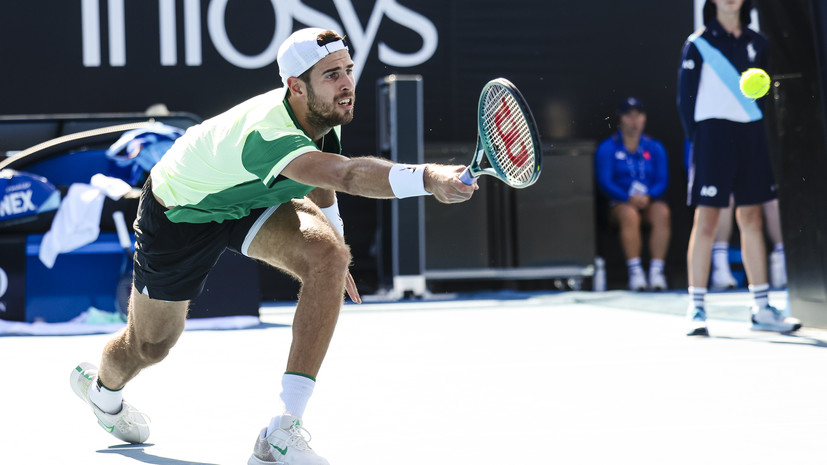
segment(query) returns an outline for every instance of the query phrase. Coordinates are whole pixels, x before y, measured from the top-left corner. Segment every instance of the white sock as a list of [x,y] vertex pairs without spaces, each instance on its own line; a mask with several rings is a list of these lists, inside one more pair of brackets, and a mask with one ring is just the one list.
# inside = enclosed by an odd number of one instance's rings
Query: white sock
[[662,273],[664,269],[665,264],[664,260],[660,259],[652,259],[650,262],[650,275],[657,273]]
[[768,301],[769,285],[768,283],[757,285],[748,285],[749,290],[752,295],[754,301],[754,305],[760,309],[765,307],[769,305]]
[[627,263],[628,272],[630,276],[637,274],[643,275],[643,271],[642,264],[640,257],[633,257],[635,258],[628,259],[626,263]]
[[98,377],[97,382],[91,383],[89,387],[88,394],[91,401],[99,408],[103,411],[109,414],[116,414],[121,410],[123,401],[122,390],[112,391],[101,384]]
[[707,288],[703,287],[693,287],[689,286],[688,291],[689,295],[695,307],[705,309],[705,297],[707,293]]
[[722,241],[720,242],[714,242],[712,249],[712,263],[713,269],[729,269],[729,243]]
[[778,243],[774,245],[773,253],[774,252],[778,253],[782,255],[784,254],[784,247],[783,243]]
[[[314,379],[306,375],[290,373],[284,373],[282,380],[282,390],[280,397],[283,407],[283,411],[282,415],[290,415],[301,419],[314,389],[315,383]],[[281,415],[272,418],[266,433],[267,436],[273,431],[279,427]]]

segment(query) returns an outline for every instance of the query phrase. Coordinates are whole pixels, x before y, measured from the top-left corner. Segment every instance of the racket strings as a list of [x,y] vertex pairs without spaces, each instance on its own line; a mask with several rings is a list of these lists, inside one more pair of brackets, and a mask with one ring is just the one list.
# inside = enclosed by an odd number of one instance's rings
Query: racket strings
[[481,124],[482,133],[487,140],[488,146],[492,148],[493,161],[499,165],[500,170],[512,183],[519,184],[525,183],[532,179],[535,166],[535,147],[531,129],[521,107],[511,93],[503,88],[495,86],[490,89],[483,98],[483,112]]

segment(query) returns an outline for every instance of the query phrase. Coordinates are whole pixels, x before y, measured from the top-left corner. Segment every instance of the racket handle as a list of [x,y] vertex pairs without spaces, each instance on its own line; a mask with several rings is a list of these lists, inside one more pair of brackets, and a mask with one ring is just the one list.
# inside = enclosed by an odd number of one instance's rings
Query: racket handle
[[475,180],[475,179],[471,174],[469,168],[467,168],[460,174],[459,178],[464,184],[468,185],[472,185]]
[[114,211],[112,214],[113,219],[117,232],[119,242],[122,248],[126,250],[131,250],[131,243],[129,234],[123,213],[122,211]]

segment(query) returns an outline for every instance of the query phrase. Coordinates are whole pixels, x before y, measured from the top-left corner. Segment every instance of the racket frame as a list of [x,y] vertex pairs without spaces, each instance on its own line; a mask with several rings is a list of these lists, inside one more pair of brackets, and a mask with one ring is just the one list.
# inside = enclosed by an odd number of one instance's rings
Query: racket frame
[[[516,87],[509,81],[503,78],[497,78],[486,83],[480,94],[477,111],[477,142],[472,160],[467,169],[461,174],[460,179],[466,184],[470,184],[483,174],[495,177],[514,188],[525,188],[535,183],[539,177],[542,169],[542,145],[539,135],[539,131],[532,113],[525,99]],[[494,157],[495,150],[487,144],[483,136],[484,104],[485,98],[491,87],[504,87],[514,98],[525,119],[528,126],[534,151],[534,168],[531,176],[528,181],[520,184],[514,184],[496,168],[500,165]],[[482,163],[486,160],[489,166],[483,167]]]

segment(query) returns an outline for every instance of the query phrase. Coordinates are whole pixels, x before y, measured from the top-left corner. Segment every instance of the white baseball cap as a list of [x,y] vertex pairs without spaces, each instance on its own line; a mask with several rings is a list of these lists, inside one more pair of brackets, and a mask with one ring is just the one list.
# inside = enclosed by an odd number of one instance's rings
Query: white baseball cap
[[287,79],[292,76],[297,77],[309,69],[327,55],[339,50],[348,50],[342,39],[321,46],[317,44],[318,36],[327,30],[319,28],[306,28],[297,31],[290,35],[279,48],[277,59],[280,76],[285,87],[287,86]]

